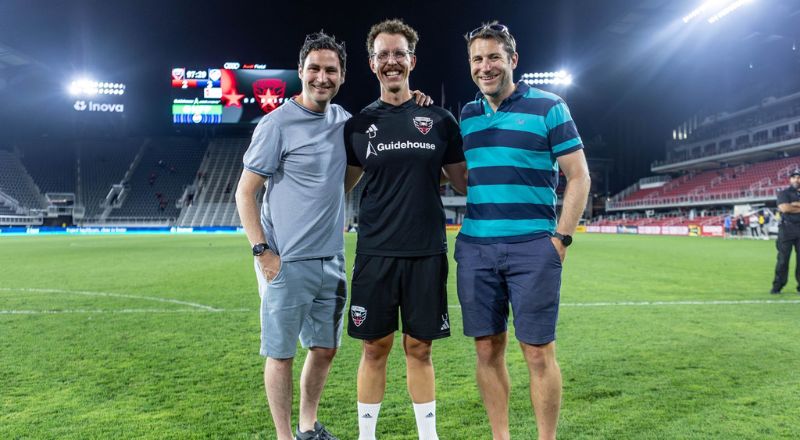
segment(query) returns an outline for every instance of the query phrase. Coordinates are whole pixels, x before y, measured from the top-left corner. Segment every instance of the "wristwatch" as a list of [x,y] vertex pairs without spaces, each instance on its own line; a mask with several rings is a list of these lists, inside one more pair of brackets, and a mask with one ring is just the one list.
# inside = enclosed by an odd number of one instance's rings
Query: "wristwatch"
[[260,256],[264,254],[268,249],[269,251],[269,247],[267,243],[257,243],[252,247],[252,251],[254,256]]
[[553,235],[555,237],[561,241],[566,248],[572,244],[572,237],[571,235],[567,235],[561,234],[557,232],[554,232]]

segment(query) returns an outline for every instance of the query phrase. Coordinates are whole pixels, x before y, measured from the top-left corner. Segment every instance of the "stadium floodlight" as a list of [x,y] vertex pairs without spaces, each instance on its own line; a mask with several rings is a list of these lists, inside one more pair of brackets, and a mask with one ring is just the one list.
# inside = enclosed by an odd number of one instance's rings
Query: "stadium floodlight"
[[125,90],[125,85],[121,83],[115,83],[103,81],[99,82],[91,79],[81,78],[71,82],[67,89],[70,95],[79,96],[110,95],[123,95]]
[[529,85],[545,85],[568,86],[573,83],[573,77],[569,72],[562,70],[557,71],[547,72],[535,72],[522,74],[521,79],[523,82]]
[[[707,0],[682,18],[684,23],[688,23],[693,20],[700,18],[705,18],[708,23],[712,24],[744,5],[752,2],[754,0]],[[710,15],[708,14],[714,11],[718,11]]]
[[709,9],[715,7],[719,6],[724,1],[720,0],[708,0],[703,3],[688,14],[683,17],[683,22],[686,23],[696,18],[702,14]]
[[96,81],[89,79],[83,78],[71,82],[68,88],[69,93],[73,95],[96,95],[99,91],[100,84]]
[[732,12],[747,4],[751,3],[754,0],[738,0],[728,5],[718,12],[709,18],[707,21],[711,24],[715,23]]

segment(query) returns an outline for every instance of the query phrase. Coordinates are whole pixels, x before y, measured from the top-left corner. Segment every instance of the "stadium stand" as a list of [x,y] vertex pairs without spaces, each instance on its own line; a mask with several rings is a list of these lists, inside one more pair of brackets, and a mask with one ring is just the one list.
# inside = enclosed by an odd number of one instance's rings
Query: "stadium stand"
[[27,144],[19,150],[19,156],[26,169],[38,186],[42,194],[51,193],[75,193],[76,173],[76,163],[75,150],[71,144],[65,144],[42,142]]
[[21,208],[28,210],[41,210],[46,209],[47,203],[40,190],[16,153],[4,150],[0,150],[0,192],[4,193],[6,197],[12,199]]
[[735,201],[745,199],[763,200],[775,197],[776,191],[784,187],[789,173],[793,169],[800,166],[800,156],[776,160],[714,169],[697,173],[692,172],[674,179],[659,187],[634,190],[633,192],[612,199],[608,204],[612,209],[679,205],[683,203],[695,203],[726,201]]
[[99,217],[108,206],[106,199],[112,200],[114,198],[109,196],[113,190],[112,186],[122,182],[126,173],[135,162],[137,153],[141,153],[146,144],[143,140],[124,140],[122,141],[103,141],[83,142],[78,147],[78,184],[80,188],[78,200],[81,205],[85,207],[85,218],[93,219]]
[[746,217],[753,214],[765,214],[772,227],[775,222],[773,213],[776,193],[788,184],[788,176],[793,169],[800,167],[800,92],[787,94],[780,98],[768,97],[757,104],[728,113],[724,112],[686,122],[674,131],[675,139],[667,142],[664,161],[652,163],[651,170],[659,175],[642,179],[606,201],[606,212],[589,223],[594,226],[638,227],[643,226],[679,227],[704,226],[721,227],[726,216]]
[[185,207],[178,221],[179,226],[239,226],[240,222],[235,202],[235,191],[243,168],[242,163],[242,158],[249,144],[249,138],[222,138],[210,142],[208,149],[196,175],[194,182],[188,189],[181,198]]
[[125,189],[119,196],[121,207],[113,209],[101,217],[101,221],[112,223],[142,220],[146,221],[155,220],[173,223],[179,216],[180,206],[177,202],[186,187],[192,180],[195,175],[203,157],[203,152],[197,140],[186,139],[172,140],[153,141],[146,147],[128,181],[124,181]]
[[772,145],[778,143],[797,143],[800,138],[800,91],[779,98],[771,97],[763,99],[761,103],[730,113],[725,112],[705,117],[702,122],[688,121],[676,130],[685,139],[676,139],[667,143],[666,160],[653,164],[652,171],[662,171],[675,170],[670,165],[702,160],[716,156],[731,157],[754,150],[770,150]]

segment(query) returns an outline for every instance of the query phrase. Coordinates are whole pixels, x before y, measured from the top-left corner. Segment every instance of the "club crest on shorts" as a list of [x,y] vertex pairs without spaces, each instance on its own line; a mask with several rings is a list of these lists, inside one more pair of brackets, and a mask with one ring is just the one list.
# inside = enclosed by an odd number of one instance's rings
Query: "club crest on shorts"
[[414,117],[413,120],[414,125],[418,130],[418,131],[424,135],[428,133],[431,129],[433,124],[433,120],[429,117]]
[[356,327],[360,327],[366,319],[367,315],[367,309],[363,307],[359,306],[351,306],[351,318]]

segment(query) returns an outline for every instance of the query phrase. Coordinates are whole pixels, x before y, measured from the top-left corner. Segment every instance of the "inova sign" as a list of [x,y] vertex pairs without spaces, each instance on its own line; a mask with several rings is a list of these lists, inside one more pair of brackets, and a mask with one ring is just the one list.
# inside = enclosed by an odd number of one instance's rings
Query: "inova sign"
[[104,103],[97,103],[92,101],[76,100],[73,106],[76,111],[104,112],[115,112],[120,113],[124,112],[124,104]]

